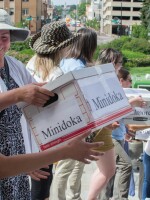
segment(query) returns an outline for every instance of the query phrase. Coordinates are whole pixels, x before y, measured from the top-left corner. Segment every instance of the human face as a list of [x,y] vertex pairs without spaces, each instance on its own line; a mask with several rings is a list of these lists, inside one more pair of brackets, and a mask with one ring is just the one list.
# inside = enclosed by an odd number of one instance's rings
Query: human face
[[10,31],[8,30],[0,30],[0,56],[3,60],[5,54],[8,50],[10,47]]
[[125,81],[122,77],[120,80],[121,84],[123,88],[130,88],[132,84],[132,79],[130,75],[129,74],[126,80]]

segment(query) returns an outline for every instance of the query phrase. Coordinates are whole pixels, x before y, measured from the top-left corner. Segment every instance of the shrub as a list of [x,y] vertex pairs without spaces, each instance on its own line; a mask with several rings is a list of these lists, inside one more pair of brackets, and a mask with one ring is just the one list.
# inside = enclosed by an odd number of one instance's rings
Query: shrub
[[10,50],[21,51],[25,49],[30,49],[29,44],[29,39],[23,42],[16,42],[11,44]]
[[148,38],[148,29],[147,29],[142,25],[133,25],[132,28],[132,37],[141,38],[149,39]]
[[24,50],[19,52],[19,55],[18,52],[17,52],[13,50],[12,50],[8,52],[8,55],[12,56],[19,60],[25,64],[27,64],[27,63],[34,54],[34,52],[30,49],[26,50]]
[[126,68],[139,67],[145,67],[150,66],[150,56],[148,56],[144,58],[138,58],[128,59],[126,63],[125,62],[125,66]]
[[122,52],[123,56],[127,58],[127,59],[131,59],[136,58],[134,59],[139,58],[143,58],[147,57],[147,55],[143,53],[139,52],[135,52],[127,50],[122,50]]
[[138,38],[140,39],[136,38],[133,38],[130,42],[126,42],[122,47],[123,51],[125,48],[125,50],[129,50],[135,52],[139,52],[147,54],[150,54],[150,44],[146,39]]

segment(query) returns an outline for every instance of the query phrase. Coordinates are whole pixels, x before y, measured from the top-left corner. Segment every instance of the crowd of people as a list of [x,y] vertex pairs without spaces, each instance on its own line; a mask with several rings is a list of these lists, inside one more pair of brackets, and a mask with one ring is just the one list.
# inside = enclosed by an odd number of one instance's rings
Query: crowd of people
[[[43,26],[41,31],[30,38],[30,46],[35,54],[28,62],[26,67],[19,61],[12,57],[7,55],[11,42],[22,41],[26,40],[30,34],[30,30],[14,27],[11,22],[9,14],[4,10],[0,8],[0,100],[0,200],[47,200],[50,198],[52,200],[81,200],[81,193],[82,189],[81,180],[85,164],[90,164],[91,161],[96,161],[97,168],[91,177],[89,185],[87,200],[94,200],[98,199],[105,200],[127,200],[128,198],[132,169],[131,160],[124,148],[125,140],[128,142],[128,127],[122,119],[92,133],[89,131],[71,140],[65,144],[54,149],[50,149],[40,152],[31,134],[29,127],[18,103],[23,102],[41,107],[54,95],[54,93],[42,87],[46,82],[51,82],[68,72],[96,65],[110,63],[114,65],[115,71],[120,83],[123,88],[130,88],[132,83],[131,73],[123,68],[123,56],[120,52],[112,48],[105,49],[99,52],[99,56],[96,62],[92,59],[97,47],[97,35],[95,31],[85,27],[80,29],[73,35],[64,22],[53,22]],[[148,141],[145,148],[143,161],[144,167],[144,177],[142,193],[142,200],[150,197],[150,177],[149,173],[150,159],[150,142]],[[146,103],[141,96],[128,100],[131,106],[145,107]],[[57,162],[54,177],[53,176],[53,163]],[[53,195],[50,194],[50,189],[53,182]],[[29,185],[29,177],[32,179]]]

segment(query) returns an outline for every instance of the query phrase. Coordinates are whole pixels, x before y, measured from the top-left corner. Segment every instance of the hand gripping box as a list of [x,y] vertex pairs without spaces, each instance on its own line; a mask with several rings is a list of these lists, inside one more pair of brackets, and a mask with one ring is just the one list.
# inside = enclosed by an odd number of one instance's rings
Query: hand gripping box
[[59,145],[74,137],[81,134],[90,129],[93,131],[101,128],[131,113],[132,109],[129,104],[126,96],[119,82],[112,64],[107,64],[99,66],[92,67],[70,72],[57,78],[55,81],[47,83],[44,87],[58,95],[58,100],[52,103],[45,107],[40,108],[32,105],[28,105],[23,108],[24,113],[28,121],[33,134],[40,149],[42,150]]
[[129,88],[125,88],[124,90],[126,95],[129,99],[139,96],[141,96],[146,102],[146,106],[144,108],[138,107],[134,107],[133,109],[133,113],[130,115],[125,117],[124,122],[127,124],[133,124],[149,126],[150,124],[150,92],[148,90],[144,89],[137,89]]

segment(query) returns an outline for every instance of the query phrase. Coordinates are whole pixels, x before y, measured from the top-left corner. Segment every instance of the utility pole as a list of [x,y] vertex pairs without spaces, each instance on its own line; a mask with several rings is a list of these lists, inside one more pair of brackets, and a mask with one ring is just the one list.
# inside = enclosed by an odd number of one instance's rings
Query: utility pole
[[122,4],[123,0],[121,0],[121,12],[120,25],[120,35],[122,35]]
[[22,4],[22,0],[21,1],[21,9],[20,13],[21,13],[20,19],[21,19],[20,21],[22,22]]
[[100,8],[100,1],[102,0],[99,0],[99,35],[100,33],[100,27],[101,21]]

